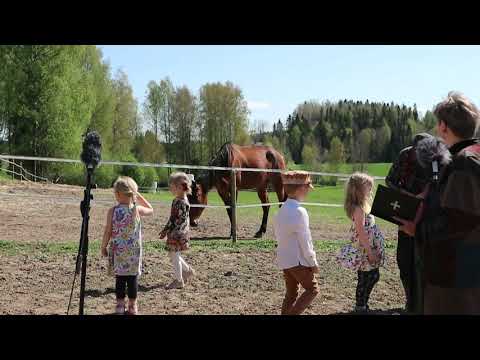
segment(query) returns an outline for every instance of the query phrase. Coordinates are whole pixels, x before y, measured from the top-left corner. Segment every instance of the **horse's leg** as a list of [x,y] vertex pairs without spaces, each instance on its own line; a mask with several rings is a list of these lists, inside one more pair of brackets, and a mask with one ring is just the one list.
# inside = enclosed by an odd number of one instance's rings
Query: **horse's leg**
[[[229,186],[228,186],[224,184],[220,185],[221,185],[217,187],[217,191],[219,195],[224,203],[225,206],[231,206],[231,197],[230,190]],[[230,239],[233,235],[232,222],[232,211],[231,207],[226,209],[230,222],[231,227],[230,225],[231,230],[230,235]]]
[[[238,200],[238,198],[239,188],[241,187],[242,175],[241,171],[235,173],[236,189],[236,200]],[[229,181],[227,185],[227,190],[230,195],[231,195],[231,182]],[[232,167],[238,167],[241,165],[237,164],[232,164]]]
[[[286,201],[287,196],[284,190],[283,183],[282,183],[280,175],[276,176],[278,174],[274,174],[272,177],[271,181],[277,195],[278,200],[279,202],[283,202]],[[283,206],[280,203],[279,207]]]
[[[260,238],[266,233],[266,229],[268,220],[269,208],[271,206],[262,206],[263,214],[262,223],[259,230],[258,231],[255,235],[254,237],[256,238]],[[258,188],[257,190],[258,196],[260,199],[262,204],[269,203],[267,187],[266,186],[263,188]]]
[[[224,202],[225,206],[232,206],[231,182],[225,182],[224,184],[225,186],[224,193],[225,198],[221,197]],[[241,185],[241,173],[239,172],[240,173],[236,173],[236,193],[235,197],[237,202],[238,202],[238,196],[239,192],[238,187],[240,183]],[[233,238],[233,230],[232,213],[232,209],[231,207],[227,209],[227,213],[229,217],[231,227],[230,238]]]

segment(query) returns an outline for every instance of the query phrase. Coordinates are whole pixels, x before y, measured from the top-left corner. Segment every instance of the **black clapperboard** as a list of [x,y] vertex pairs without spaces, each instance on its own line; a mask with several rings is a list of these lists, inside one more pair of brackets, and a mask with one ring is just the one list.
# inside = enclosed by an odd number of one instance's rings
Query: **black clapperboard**
[[391,188],[386,187],[382,185],[378,185],[377,191],[375,197],[372,207],[371,214],[390,222],[399,225],[403,225],[392,217],[394,216],[403,219],[413,221],[415,218],[418,207],[420,204],[421,200],[415,197],[410,196]]

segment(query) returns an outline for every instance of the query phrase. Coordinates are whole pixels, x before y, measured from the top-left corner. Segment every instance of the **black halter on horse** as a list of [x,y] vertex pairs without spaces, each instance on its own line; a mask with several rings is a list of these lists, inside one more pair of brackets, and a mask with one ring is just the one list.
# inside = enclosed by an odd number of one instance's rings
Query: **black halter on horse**
[[[220,148],[212,159],[208,162],[208,166],[223,167],[231,167],[231,143],[224,143]],[[198,177],[197,182],[201,184],[205,192],[207,192],[214,186],[215,180],[219,177],[226,176],[230,176],[228,171],[205,170],[201,171]]]

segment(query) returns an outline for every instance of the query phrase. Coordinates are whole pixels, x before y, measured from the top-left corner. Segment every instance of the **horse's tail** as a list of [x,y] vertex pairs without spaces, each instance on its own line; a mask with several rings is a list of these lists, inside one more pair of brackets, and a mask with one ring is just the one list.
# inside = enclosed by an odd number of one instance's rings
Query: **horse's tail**
[[285,161],[282,155],[277,151],[273,149],[272,150],[268,150],[266,153],[266,158],[272,165],[271,169],[277,169],[284,170],[285,168]]
[[276,158],[274,154],[271,150],[268,150],[266,153],[266,157],[268,161],[272,164],[272,169],[278,169],[278,163]]

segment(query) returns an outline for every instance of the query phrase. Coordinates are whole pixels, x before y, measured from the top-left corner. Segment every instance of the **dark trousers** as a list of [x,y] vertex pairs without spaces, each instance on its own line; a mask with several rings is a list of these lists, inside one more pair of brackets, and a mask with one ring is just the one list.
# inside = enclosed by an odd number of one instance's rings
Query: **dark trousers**
[[414,249],[414,277],[412,295],[413,307],[412,312],[418,314],[424,314],[424,296],[425,282],[423,276],[423,262],[420,245],[416,238]]
[[368,301],[371,293],[375,285],[379,280],[380,276],[378,268],[370,271],[357,271],[358,279],[356,291],[356,306],[360,307],[364,307],[368,305]]
[[406,308],[407,312],[418,313],[423,313],[423,287],[421,279],[421,261],[419,251],[414,237],[410,237],[402,232],[398,232],[397,258],[397,262],[400,273],[400,278],[405,292],[406,302]]
[[127,287],[128,289],[128,298],[132,300],[137,298],[138,286],[138,276],[116,276],[116,299],[123,299],[125,298]]

